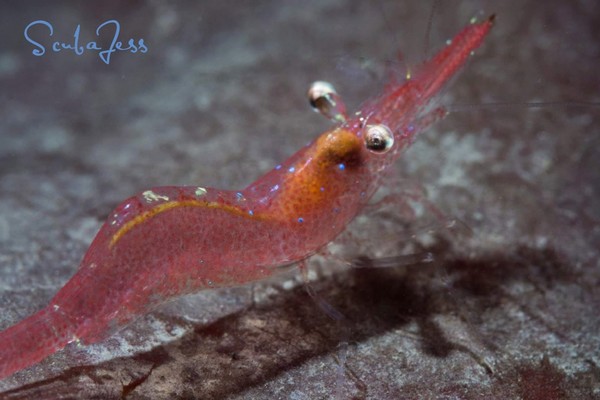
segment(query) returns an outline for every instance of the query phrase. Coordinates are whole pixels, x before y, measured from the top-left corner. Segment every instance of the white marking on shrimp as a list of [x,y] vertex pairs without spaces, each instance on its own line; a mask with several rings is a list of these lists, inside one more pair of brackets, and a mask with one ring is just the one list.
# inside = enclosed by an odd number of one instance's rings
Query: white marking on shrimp
[[162,200],[164,201],[168,201],[169,199],[167,196],[161,195],[155,193],[151,190],[149,190],[142,193],[142,194],[145,200],[149,203]]
[[201,197],[206,195],[207,194],[207,190],[206,189],[202,187],[198,187],[195,192],[195,194],[197,197]]

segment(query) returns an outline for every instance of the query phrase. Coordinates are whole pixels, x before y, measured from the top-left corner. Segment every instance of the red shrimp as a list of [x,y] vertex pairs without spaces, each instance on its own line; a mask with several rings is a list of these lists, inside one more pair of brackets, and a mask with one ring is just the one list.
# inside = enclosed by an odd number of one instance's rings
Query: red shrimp
[[[346,120],[338,107],[338,125],[322,134],[286,161],[239,192],[189,186],[152,188],[126,200],[118,206],[101,228],[84,257],[77,272],[55,296],[45,308],[0,333],[0,380],[38,362],[75,341],[87,344],[97,342],[132,319],[170,298],[206,289],[244,284],[275,274],[280,266],[302,261],[333,240],[367,203],[385,176],[385,171],[412,142],[418,133],[445,114],[443,109],[428,111],[431,101],[444,85],[465,63],[471,54],[482,42],[493,25],[493,16],[485,21],[468,25],[442,50],[420,68],[421,72],[402,82],[390,82],[381,95],[366,102],[359,111]],[[335,107],[334,93],[330,92],[326,100]]]

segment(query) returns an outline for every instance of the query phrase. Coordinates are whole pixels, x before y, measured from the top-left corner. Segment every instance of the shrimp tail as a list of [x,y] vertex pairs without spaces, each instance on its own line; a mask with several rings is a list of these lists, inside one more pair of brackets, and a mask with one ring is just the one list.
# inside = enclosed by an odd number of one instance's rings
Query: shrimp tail
[[4,331],[0,332],[0,380],[5,378],[22,369],[33,365],[66,346],[73,338],[68,320],[59,310],[49,306],[43,309]]

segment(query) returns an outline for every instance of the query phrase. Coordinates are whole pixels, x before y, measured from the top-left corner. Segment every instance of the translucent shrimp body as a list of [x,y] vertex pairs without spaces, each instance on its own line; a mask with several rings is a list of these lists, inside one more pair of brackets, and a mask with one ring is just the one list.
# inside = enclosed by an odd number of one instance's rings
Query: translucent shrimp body
[[[485,21],[467,26],[439,53],[421,68],[421,73],[402,83],[388,85],[381,95],[369,101],[353,116],[321,135],[282,164],[239,192],[197,187],[158,187],[129,198],[119,205],[101,228],[84,257],[77,272],[56,295],[44,309],[0,333],[0,379],[38,362],[76,340],[86,343],[97,342],[136,316],[172,297],[205,289],[237,285],[261,279],[276,273],[276,267],[304,259],[334,239],[366,204],[379,185],[385,170],[413,140],[416,134],[444,113],[439,110],[423,115],[430,101],[467,60],[472,51],[480,45],[492,26],[493,17]],[[393,133],[393,145],[381,147],[386,151],[369,149],[365,137],[374,126]]]

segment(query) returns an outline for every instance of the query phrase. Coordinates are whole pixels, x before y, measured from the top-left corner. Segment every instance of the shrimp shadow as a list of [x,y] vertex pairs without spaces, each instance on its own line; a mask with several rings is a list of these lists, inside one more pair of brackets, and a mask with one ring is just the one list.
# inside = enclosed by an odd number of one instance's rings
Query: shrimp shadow
[[[437,267],[416,265],[400,272],[398,268],[376,268],[350,269],[315,283],[315,290],[347,318],[336,322],[318,308],[302,287],[282,292],[267,304],[255,306],[219,319],[207,325],[196,325],[180,339],[135,356],[111,360],[96,366],[74,367],[53,378],[26,385],[0,394],[1,399],[50,398],[128,399],[173,398],[218,399],[236,395],[251,389],[257,389],[284,373],[293,374],[295,368],[317,357],[336,353],[340,343],[364,343],[369,339],[417,325],[419,329],[416,338],[423,354],[441,359],[464,348],[445,337],[433,316],[460,313],[460,306],[468,302],[472,315],[481,315],[484,311],[515,301],[519,304],[527,300],[511,298],[503,288],[511,282],[526,282],[543,291],[558,283],[578,281],[578,277],[564,257],[551,249],[542,250],[521,246],[509,252],[493,252],[473,258],[457,255],[448,245],[439,259],[447,274],[454,278],[449,303],[447,287],[431,284],[431,274]],[[489,336],[483,341],[489,349],[494,350],[494,336]],[[469,320],[476,330],[481,321],[475,317]]]

